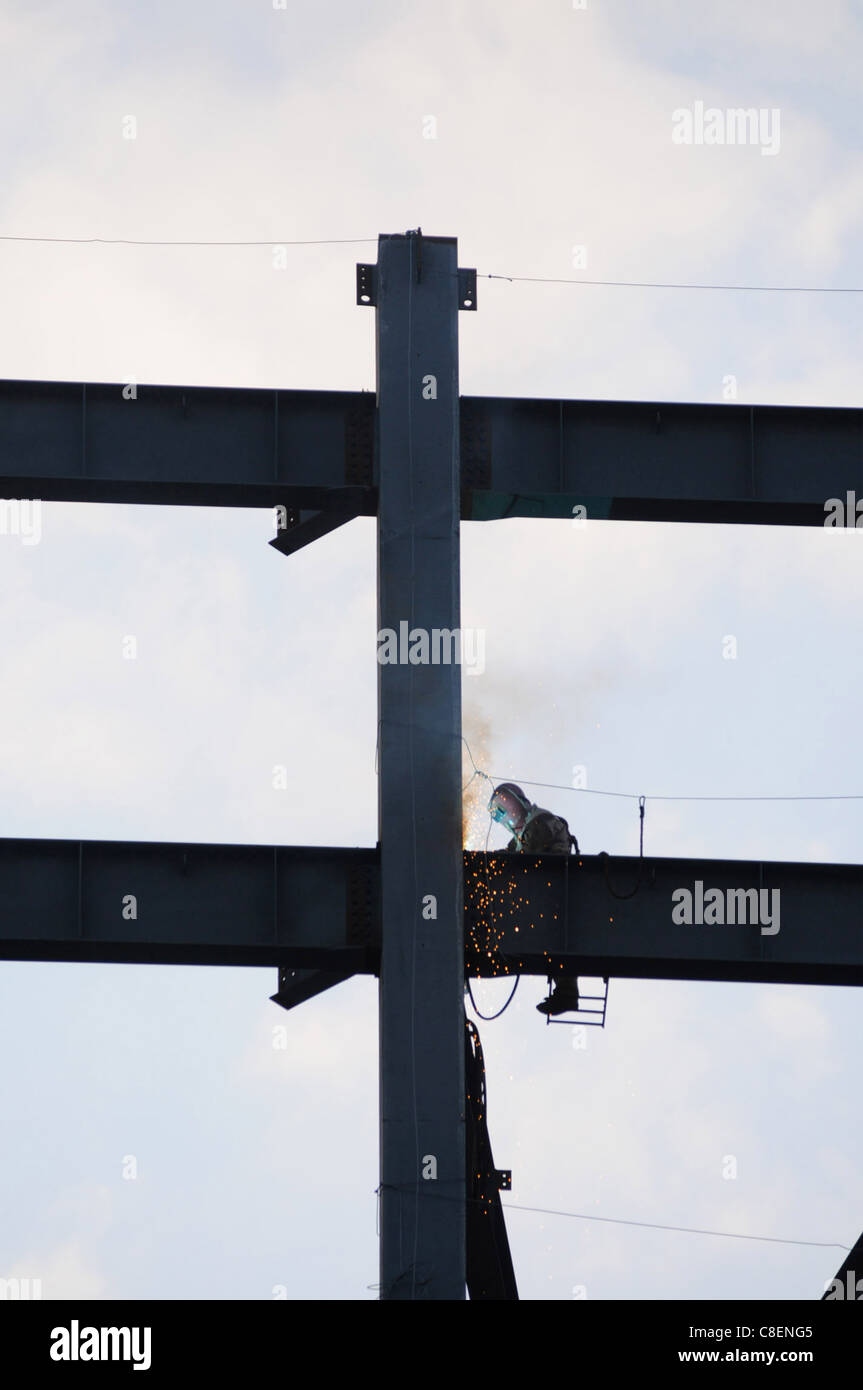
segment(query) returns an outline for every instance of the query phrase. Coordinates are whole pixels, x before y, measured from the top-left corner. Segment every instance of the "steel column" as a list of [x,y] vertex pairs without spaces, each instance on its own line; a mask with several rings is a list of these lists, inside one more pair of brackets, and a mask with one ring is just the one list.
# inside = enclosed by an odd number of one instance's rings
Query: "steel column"
[[[379,834],[381,846],[382,949],[380,989],[381,1299],[463,1299],[465,1295],[465,1177],[460,664],[400,661],[379,665]],[[458,278],[456,240],[416,235],[380,237],[377,276],[378,463],[379,467],[378,630],[402,634],[459,628],[459,413],[457,353]]]

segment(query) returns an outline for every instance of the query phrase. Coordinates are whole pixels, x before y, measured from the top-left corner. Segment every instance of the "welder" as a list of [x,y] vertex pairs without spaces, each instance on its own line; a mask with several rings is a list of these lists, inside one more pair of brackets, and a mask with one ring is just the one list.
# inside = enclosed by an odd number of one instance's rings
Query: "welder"
[[[506,847],[509,852],[539,855],[551,853],[569,854],[573,848],[578,853],[577,840],[571,834],[566,820],[532,803],[520,787],[512,783],[502,783],[493,790],[488,806],[492,819],[508,828],[513,836]],[[556,982],[552,994],[536,1006],[539,1012],[549,1016],[577,1010],[579,1006],[578,982],[576,976],[560,976]]]

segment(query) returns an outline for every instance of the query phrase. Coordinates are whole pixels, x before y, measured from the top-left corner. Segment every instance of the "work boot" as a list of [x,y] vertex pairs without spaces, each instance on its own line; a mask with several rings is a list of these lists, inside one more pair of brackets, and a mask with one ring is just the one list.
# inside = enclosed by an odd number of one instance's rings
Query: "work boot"
[[576,978],[563,978],[555,986],[552,994],[536,1006],[537,1010],[547,1016],[554,1016],[579,1009],[579,996]]

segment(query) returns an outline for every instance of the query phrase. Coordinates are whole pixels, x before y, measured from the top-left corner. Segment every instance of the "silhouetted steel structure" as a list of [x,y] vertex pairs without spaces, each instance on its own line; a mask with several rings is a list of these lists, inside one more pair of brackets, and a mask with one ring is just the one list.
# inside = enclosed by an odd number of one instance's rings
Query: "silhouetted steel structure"
[[[358,972],[380,976],[381,1068],[381,1296],[390,1299],[464,1298],[517,1298],[499,1195],[510,1175],[494,1166],[488,1133],[481,1045],[463,1010],[464,974],[522,973],[863,984],[862,867],[780,863],[547,856],[539,860],[461,852],[460,667],[444,664],[379,666],[379,844],[373,850],[0,839],[0,957],[15,959],[278,966],[277,1001],[289,1009]],[[287,523],[271,544],[288,555],[357,515],[378,515],[378,625],[452,631],[459,627],[459,522],[512,516],[569,517],[580,504],[591,518],[822,526],[826,498],[863,493],[863,411],[477,398],[458,395],[457,313],[476,308],[476,275],[457,266],[456,241],[414,233],[380,237],[377,264],[357,267],[357,300],[377,312],[377,393],[137,387],[132,401],[120,385],[0,382],[0,485],[7,496],[78,501],[285,508]],[[669,907],[672,890],[699,882],[721,890],[782,889],[782,931],[772,936],[753,926],[674,925]],[[135,921],[121,913],[132,884],[140,907]],[[612,895],[610,872],[618,888],[639,884],[631,899]]]
[[[283,1000],[309,998],[308,977],[315,972],[340,976],[379,973],[381,954],[381,873],[379,849],[43,840],[0,838],[0,959],[273,966],[281,970]],[[840,864],[644,858],[642,887],[632,899],[618,902],[609,896],[601,856],[548,856],[535,860],[465,851],[465,961],[473,978],[499,976],[501,966],[483,950],[489,926],[498,952],[523,973],[544,976],[557,963],[574,957],[582,974],[637,978],[863,985],[860,902],[863,897],[863,867]],[[753,926],[675,925],[670,918],[672,889],[700,881],[715,888],[780,888],[782,896],[781,932],[765,937]],[[640,869],[637,858],[613,857],[614,887],[634,885]],[[139,919],[126,922],[116,906],[131,884],[138,885]],[[489,890],[486,869],[489,860],[496,866]],[[511,880],[519,886],[518,898],[506,891]],[[491,891],[490,911],[481,901]]]
[[833,1287],[837,1281],[841,1289],[841,1297],[858,1301],[863,1297],[863,1233],[854,1244],[836,1274],[822,1296],[822,1300],[839,1300],[840,1291]]
[[[380,976],[381,1290],[383,1298],[463,1299],[465,1287],[464,957],[462,883],[462,818],[461,665],[441,661],[424,665],[396,662],[378,665],[378,731],[381,952]],[[456,243],[449,239],[414,237],[382,238],[372,293],[377,305],[378,631],[454,631],[460,628],[457,283]]]

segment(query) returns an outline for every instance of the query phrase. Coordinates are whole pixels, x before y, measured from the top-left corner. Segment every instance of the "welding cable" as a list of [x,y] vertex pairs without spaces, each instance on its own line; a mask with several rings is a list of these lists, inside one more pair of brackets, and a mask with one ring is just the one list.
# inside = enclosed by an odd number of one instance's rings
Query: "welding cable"
[[484,1021],[493,1021],[503,1015],[515,996],[520,980],[521,976],[517,975],[511,992],[504,1005],[495,1013],[491,1015],[484,1015],[478,1008],[472,990],[470,979],[468,978],[467,983],[468,993],[474,1010],[480,1019]]

